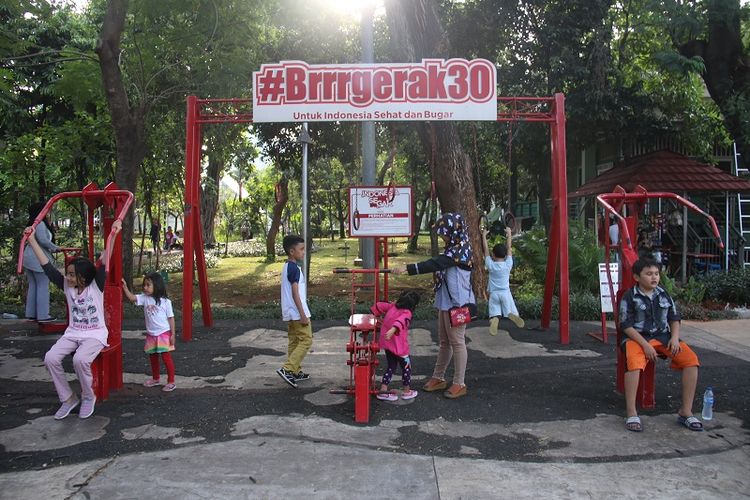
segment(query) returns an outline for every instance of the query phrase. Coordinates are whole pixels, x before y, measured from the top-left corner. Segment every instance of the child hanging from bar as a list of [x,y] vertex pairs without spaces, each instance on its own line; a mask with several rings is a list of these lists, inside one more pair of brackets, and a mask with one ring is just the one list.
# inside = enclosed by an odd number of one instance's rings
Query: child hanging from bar
[[488,305],[490,322],[489,333],[494,336],[498,334],[499,321],[501,317],[508,317],[519,329],[524,327],[524,320],[520,317],[510,289],[509,279],[513,264],[512,251],[512,233],[510,228],[506,226],[505,231],[506,240],[505,245],[501,244],[494,245],[490,254],[487,241],[488,229],[483,229],[482,238],[485,266],[489,270],[488,289],[489,294]]

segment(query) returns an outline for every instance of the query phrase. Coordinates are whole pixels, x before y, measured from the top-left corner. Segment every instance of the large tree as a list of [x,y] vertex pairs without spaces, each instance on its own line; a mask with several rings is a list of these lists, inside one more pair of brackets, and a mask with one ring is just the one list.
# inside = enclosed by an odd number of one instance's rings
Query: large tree
[[[136,192],[143,161],[153,161],[160,155],[149,150],[161,146],[146,133],[161,127],[166,117],[174,127],[184,130],[183,110],[186,95],[194,94],[205,97],[247,96],[250,83],[249,72],[258,64],[266,38],[268,18],[273,11],[274,1],[252,2],[237,0],[219,3],[207,0],[164,0],[157,2],[142,0],[107,0],[97,52],[117,145],[117,166],[116,181],[124,188]],[[226,168],[232,141],[239,140],[240,134],[208,129],[205,134],[214,137],[210,176],[206,178],[204,208],[211,217],[204,217],[204,228],[213,228],[213,218],[218,202],[218,189],[211,188]],[[125,273],[129,278],[132,268],[132,216],[123,226]],[[173,174],[168,179],[182,180],[183,152],[179,158],[172,156],[170,163]]]
[[[465,218],[470,229],[471,242],[475,250],[473,259],[475,268],[474,283],[475,292],[479,295],[484,288],[486,277],[482,262],[476,193],[473,178],[473,168],[471,159],[465,151],[457,125],[451,122],[417,122],[416,126],[422,143],[427,154],[434,159],[434,181],[443,212],[460,212]],[[385,2],[394,61],[405,62],[419,61],[424,58],[448,58],[451,54],[450,43],[441,23],[437,3],[427,0],[389,0]]]
[[[750,48],[743,42],[742,19],[742,9],[739,0],[707,0],[703,2],[666,2],[672,4],[670,32],[674,44],[686,61],[684,67],[691,69],[698,68],[712,99],[716,102],[723,116],[725,125],[740,149],[746,168],[750,163]],[[750,12],[745,11],[746,18]]]
[[[141,163],[146,154],[145,118],[147,110],[147,100],[140,100],[131,105],[120,66],[121,51],[120,42],[125,26],[129,0],[108,0],[99,40],[96,47],[102,75],[102,82],[110,112],[112,126],[115,134],[117,164],[115,180],[121,188],[136,193]],[[131,280],[133,265],[133,206],[123,224],[123,271],[127,281]]]

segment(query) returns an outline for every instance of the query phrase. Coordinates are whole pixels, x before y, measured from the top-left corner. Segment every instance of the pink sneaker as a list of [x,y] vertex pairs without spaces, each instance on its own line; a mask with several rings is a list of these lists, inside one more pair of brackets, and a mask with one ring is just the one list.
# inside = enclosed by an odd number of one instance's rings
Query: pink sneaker
[[170,392],[175,390],[176,388],[176,384],[174,383],[167,383],[162,389],[163,392]]
[[60,420],[66,418],[70,413],[74,409],[79,405],[80,401],[76,398],[71,402],[63,402],[61,406],[57,411],[54,416],[55,420]]
[[418,391],[414,390],[410,390],[410,391],[402,393],[401,395],[401,399],[406,400],[408,400],[416,398],[418,394]]
[[379,400],[392,402],[398,400],[398,396],[395,394],[388,392],[390,393],[383,393],[377,394],[376,398]]
[[160,380],[158,379],[146,379],[148,380],[144,381],[143,386],[148,388],[156,386],[161,384]]
[[94,397],[90,399],[84,398],[82,400],[81,407],[79,413],[79,418],[84,419],[88,418],[94,413],[96,398]]

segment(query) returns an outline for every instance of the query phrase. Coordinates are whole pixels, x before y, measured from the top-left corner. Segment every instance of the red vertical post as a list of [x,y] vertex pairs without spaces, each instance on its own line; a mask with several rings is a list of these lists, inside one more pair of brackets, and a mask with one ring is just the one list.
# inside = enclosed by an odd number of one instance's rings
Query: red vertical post
[[183,341],[190,341],[192,337],[192,317],[194,240],[193,235],[195,210],[194,185],[199,179],[196,175],[195,161],[199,154],[200,146],[197,131],[197,96],[188,96],[187,100],[186,121],[186,131],[185,204],[185,218],[183,244],[183,330],[182,335]]
[[[385,273],[383,277],[383,292],[382,301],[387,302],[389,301],[389,295],[388,291],[389,281],[389,274]],[[388,254],[387,245],[388,243],[387,238],[383,238],[383,248],[384,246],[383,255],[383,269],[389,269]]]
[[[112,243],[109,265],[109,269],[106,276],[104,292],[105,317],[108,331],[108,343],[113,350],[110,354],[103,354],[110,359],[103,361],[104,397],[106,398],[110,389],[115,390],[123,388],[122,349],[121,339],[123,307],[121,282],[122,276],[122,233],[118,233]],[[101,202],[101,220],[105,244],[111,231],[112,224],[123,205],[124,200],[117,196],[108,193],[119,189],[116,184],[110,183],[105,187]]]
[[195,140],[199,146],[194,148],[195,156],[193,164],[194,168],[193,177],[194,203],[192,211],[194,224],[193,231],[194,229],[193,238],[195,253],[195,262],[197,270],[201,303],[202,314],[204,326],[212,326],[212,314],[208,287],[206,263],[204,248],[204,241],[202,231],[202,226],[200,206],[200,191],[199,187],[200,171],[200,155],[202,140],[202,132],[201,125],[197,123],[195,133]]
[[554,145],[555,143],[555,127],[554,123],[550,123],[550,136],[552,140],[552,147],[550,157],[551,185],[551,194],[552,202],[551,219],[548,248],[547,267],[545,277],[545,286],[543,300],[541,323],[541,328],[547,328],[550,326],[552,310],[552,303],[557,275],[560,242],[558,237],[559,235],[559,221],[560,223],[558,192],[556,188],[558,181],[558,171],[555,159]]
[[204,326],[212,326],[212,313],[210,305],[210,299],[207,278],[207,273],[201,222],[199,212],[195,217],[196,224],[195,231],[195,244],[196,254],[195,258],[199,284],[199,288],[201,300],[202,314]]
[[553,189],[552,194],[553,203],[551,217],[552,217],[548,248],[547,267],[545,277],[545,285],[542,310],[541,327],[546,329],[550,326],[552,307],[552,301],[557,274],[557,268],[559,252],[559,242],[558,235],[559,215],[556,197],[556,193],[554,187],[556,183],[556,172],[554,160],[551,164]]
[[568,242],[568,216],[566,146],[565,116],[564,103],[564,93],[555,93],[555,120],[552,125],[552,143],[553,169],[556,173],[553,189],[557,192],[556,200],[558,205],[558,212],[559,222],[558,227],[559,263],[560,276],[559,287],[559,324],[560,342],[565,345],[569,343],[569,265]]
[[366,364],[357,363],[354,368],[355,388],[355,422],[360,423],[366,423],[369,421],[370,407],[370,386],[371,382],[370,373],[371,368]]

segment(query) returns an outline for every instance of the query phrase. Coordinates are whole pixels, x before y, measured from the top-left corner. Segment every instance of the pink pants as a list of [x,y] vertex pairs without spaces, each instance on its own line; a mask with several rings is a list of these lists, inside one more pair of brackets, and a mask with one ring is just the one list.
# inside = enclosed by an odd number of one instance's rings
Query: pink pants
[[94,394],[92,386],[93,380],[91,370],[91,364],[104,346],[98,339],[72,339],[62,336],[50,349],[45,355],[44,362],[51,376],[61,402],[67,401],[73,394],[62,366],[62,361],[68,354],[73,353],[73,365],[81,386],[81,395],[83,399],[94,399]]

